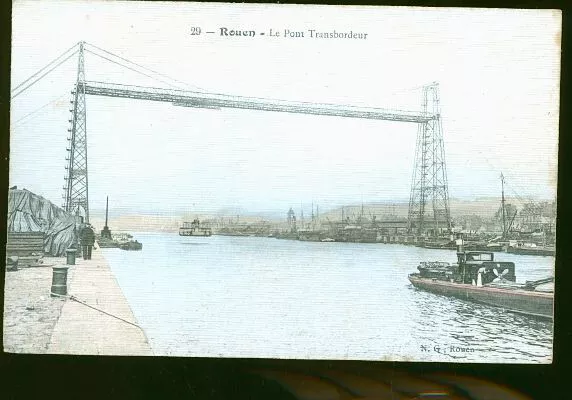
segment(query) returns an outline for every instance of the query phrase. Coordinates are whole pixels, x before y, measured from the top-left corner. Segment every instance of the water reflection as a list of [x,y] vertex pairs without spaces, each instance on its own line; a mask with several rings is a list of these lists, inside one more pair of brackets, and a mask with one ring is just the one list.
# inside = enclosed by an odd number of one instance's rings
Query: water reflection
[[[415,322],[418,327],[418,338],[422,341],[437,341],[448,346],[465,346],[476,351],[464,354],[468,361],[483,362],[483,355],[491,357],[497,362],[538,362],[550,360],[552,352],[552,322],[533,318],[503,310],[498,308],[426,292],[410,287],[411,291],[415,292],[414,303],[422,312],[415,315]],[[428,319],[433,322],[428,324]]]

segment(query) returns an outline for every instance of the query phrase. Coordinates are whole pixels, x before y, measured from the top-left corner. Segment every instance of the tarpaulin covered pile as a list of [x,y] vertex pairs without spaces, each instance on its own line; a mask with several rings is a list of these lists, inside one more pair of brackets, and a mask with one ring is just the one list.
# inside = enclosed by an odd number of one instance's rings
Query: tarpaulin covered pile
[[71,246],[75,241],[75,230],[76,220],[74,216],[69,214],[49,201],[40,196],[26,190],[10,189],[8,203],[8,232],[44,232],[44,249],[45,253],[55,256],[61,256],[65,255],[65,250]]

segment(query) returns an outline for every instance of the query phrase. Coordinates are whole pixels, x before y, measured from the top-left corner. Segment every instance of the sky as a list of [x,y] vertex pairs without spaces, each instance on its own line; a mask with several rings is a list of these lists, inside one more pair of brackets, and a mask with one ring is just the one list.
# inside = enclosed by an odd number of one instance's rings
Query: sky
[[[550,199],[556,197],[560,63],[560,12],[545,10],[453,9],[178,3],[87,2],[35,2],[16,0],[13,7],[12,87],[19,84],[81,40],[161,73],[162,82],[85,53],[86,80],[166,88],[167,75],[190,90],[303,101],[362,105],[400,110],[420,110],[422,85],[438,81],[450,197],[465,199],[499,196],[501,171],[515,194]],[[87,96],[88,165],[90,209],[104,209],[107,195],[113,207],[144,213],[217,212],[223,210],[278,212],[314,202],[324,209],[361,202],[408,201],[413,169],[417,124],[231,109],[212,110],[178,107],[165,103]],[[78,67],[76,55],[11,101],[10,185],[26,188],[62,205],[70,98]],[[308,38],[307,30],[367,32],[366,40]],[[220,27],[267,32],[263,37],[220,37]],[[283,33],[285,29],[306,32],[305,38],[268,37],[269,29]],[[191,27],[201,27],[202,35],[190,35]]]

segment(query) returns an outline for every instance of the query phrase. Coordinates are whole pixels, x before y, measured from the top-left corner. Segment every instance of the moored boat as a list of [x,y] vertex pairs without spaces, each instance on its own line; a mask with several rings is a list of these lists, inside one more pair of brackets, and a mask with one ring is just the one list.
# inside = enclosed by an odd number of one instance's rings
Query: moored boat
[[509,253],[524,255],[551,256],[555,256],[555,246],[538,246],[533,243],[522,243],[518,242],[516,246],[509,246],[506,251]]
[[142,250],[142,243],[141,243],[136,240],[130,240],[125,242],[119,243],[118,247],[123,250],[134,251]]
[[297,233],[298,233],[298,240],[303,241],[321,242],[321,241],[324,237],[325,233],[319,230],[307,229],[299,229]]
[[142,243],[137,240],[133,240],[133,235],[126,233],[114,233],[111,238],[101,235],[97,236],[97,241],[98,247],[103,248],[118,248],[124,250],[142,250]]
[[368,228],[361,225],[347,225],[342,228],[337,230],[337,231],[334,235],[334,241],[339,242],[362,243],[376,243],[377,241],[378,233],[376,229]]
[[463,251],[461,240],[457,253],[458,262],[454,264],[443,262],[422,262],[418,267],[419,272],[410,274],[408,278],[414,287],[441,295],[449,296],[502,308],[508,311],[544,318],[553,318],[554,277],[533,281],[528,281],[524,284],[516,282],[515,265],[511,262],[501,262],[494,260],[494,252],[476,251]]

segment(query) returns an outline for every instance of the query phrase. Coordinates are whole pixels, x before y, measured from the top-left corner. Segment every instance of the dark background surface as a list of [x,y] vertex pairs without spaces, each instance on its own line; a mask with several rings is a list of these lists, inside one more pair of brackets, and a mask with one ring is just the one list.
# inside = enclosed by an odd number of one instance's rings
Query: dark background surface
[[[536,399],[563,399],[572,398],[569,390],[572,380],[566,369],[570,364],[570,342],[572,338],[570,323],[570,274],[571,258],[568,253],[570,217],[568,181],[570,174],[569,146],[570,108],[570,31],[569,10],[564,1],[485,1],[387,1],[373,4],[433,6],[498,7],[523,8],[563,8],[561,107],[556,274],[556,301],[554,345],[554,363],[550,365],[521,365],[353,362],[345,361],[255,360],[115,357],[42,356],[0,354],[0,398],[166,398],[231,399],[290,399],[295,398],[275,381],[265,379],[248,371],[267,368],[282,371],[298,371],[304,374],[314,374],[317,369],[342,369],[358,375],[363,371],[379,368],[422,377],[435,372],[446,372],[459,375],[467,375],[509,386]],[[0,226],[6,227],[6,204],[8,184],[10,65],[11,10],[9,2],[1,2],[0,41],[0,169],[4,182],[0,196]],[[4,258],[5,229],[1,231],[0,256]],[[0,289],[3,295],[3,278]],[[340,2],[324,2],[336,5]]]

